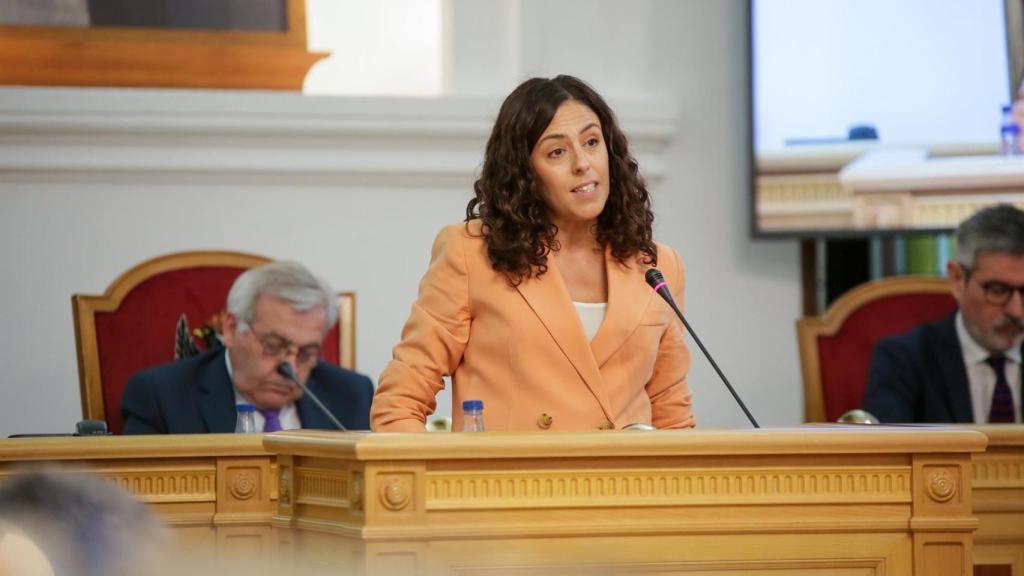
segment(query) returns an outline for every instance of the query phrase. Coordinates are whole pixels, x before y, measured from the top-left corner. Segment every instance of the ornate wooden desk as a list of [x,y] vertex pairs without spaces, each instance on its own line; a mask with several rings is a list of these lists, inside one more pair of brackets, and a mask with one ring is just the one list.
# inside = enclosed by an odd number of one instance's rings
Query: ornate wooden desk
[[[973,561],[980,566],[1013,566],[1014,574],[1024,574],[1024,427],[988,426],[972,428],[989,435],[988,451],[981,436],[964,429],[803,427],[788,430],[506,435],[383,435],[294,432],[264,436],[220,435],[163,437],[45,438],[0,440],[0,481],[28,462],[56,462],[97,472],[149,502],[190,548],[217,554],[257,550],[358,573],[381,573],[393,567],[411,573],[508,574],[566,572],[729,574],[958,574],[971,556],[971,501],[980,524],[974,539]],[[281,506],[277,515],[277,477],[283,478]],[[965,479],[972,454],[973,490]],[[277,472],[274,452],[280,452],[284,466]]]
[[950,428],[810,427],[775,430],[581,433],[575,434],[346,434],[297,430],[265,437],[265,446],[278,455],[280,495],[274,525],[293,529],[280,531],[285,552],[347,574],[454,574],[465,575],[560,574],[667,574],[962,575],[971,574],[972,534],[978,524],[971,511],[971,455],[983,451],[987,438],[976,431]]
[[276,544],[270,524],[276,505],[276,466],[273,455],[263,449],[263,435],[210,434],[205,435],[31,438],[0,440],[0,481],[30,463],[59,462],[68,470],[89,470],[111,480],[154,508],[180,541],[197,553],[221,554],[236,550],[266,549]]
[[973,462],[973,488],[974,512],[981,523],[975,535],[974,563],[979,566],[1012,566],[1012,571],[993,569],[979,573],[991,574],[1024,575],[1024,426],[990,425],[971,427],[986,434],[990,440],[985,453],[975,454]]

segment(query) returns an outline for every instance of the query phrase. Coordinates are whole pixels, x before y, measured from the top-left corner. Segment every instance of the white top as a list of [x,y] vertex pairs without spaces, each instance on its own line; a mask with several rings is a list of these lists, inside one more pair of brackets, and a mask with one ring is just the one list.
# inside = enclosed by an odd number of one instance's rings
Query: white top
[[607,307],[607,303],[595,303],[573,302],[575,308],[579,316],[588,341],[592,340],[602,323],[606,313]]
[[[301,421],[294,403],[290,403],[280,409],[279,418],[282,430],[302,429]],[[262,432],[265,422],[263,415],[258,410],[254,410],[254,415],[257,430]],[[236,388],[234,388],[235,404],[251,404],[251,402],[243,397]],[[225,350],[225,358],[229,377],[232,377],[232,369],[229,357],[229,351]]]
[[[968,378],[971,399],[975,424],[987,424],[996,382],[996,373],[986,361],[991,354],[977,343],[967,332],[961,313],[957,312],[956,329]],[[1015,423],[1021,423],[1021,366],[1020,341],[1005,353],[1006,361],[1004,369],[1013,400],[1014,407]]]

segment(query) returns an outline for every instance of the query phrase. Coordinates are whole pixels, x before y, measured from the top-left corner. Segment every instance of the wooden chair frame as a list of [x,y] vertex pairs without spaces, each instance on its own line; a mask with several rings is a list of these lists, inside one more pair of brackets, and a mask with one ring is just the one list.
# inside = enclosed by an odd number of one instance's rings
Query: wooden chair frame
[[[247,253],[227,251],[191,251],[164,255],[143,262],[128,270],[113,281],[102,295],[72,294],[72,304],[78,363],[83,419],[105,420],[97,335],[94,318],[97,313],[114,311],[119,307],[126,296],[138,285],[156,275],[175,270],[208,267],[229,267],[250,268],[272,262],[269,258]],[[354,292],[340,292],[338,296],[339,316],[339,365],[355,370],[355,322],[356,296]]]
[[867,303],[885,297],[906,294],[941,294],[950,292],[949,281],[945,278],[926,276],[905,276],[907,277],[888,278],[860,285],[841,296],[820,316],[810,316],[799,319],[796,324],[804,388],[804,422],[824,422],[826,411],[821,376],[818,346],[818,337],[835,335],[851,314]]

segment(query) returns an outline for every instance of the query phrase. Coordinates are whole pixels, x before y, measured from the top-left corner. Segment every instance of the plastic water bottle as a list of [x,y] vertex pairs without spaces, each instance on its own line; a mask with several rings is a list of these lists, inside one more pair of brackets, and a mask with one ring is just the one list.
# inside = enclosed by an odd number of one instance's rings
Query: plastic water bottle
[[255,418],[255,408],[252,404],[241,403],[236,405],[236,411],[237,415],[235,433],[258,433]]
[[1017,124],[1012,115],[1012,107],[1008,105],[1002,107],[1001,140],[1001,154],[1005,156],[1019,155],[1021,153],[1020,146],[1020,126]]
[[463,432],[484,432],[483,410],[484,406],[482,400],[467,400],[463,402]]

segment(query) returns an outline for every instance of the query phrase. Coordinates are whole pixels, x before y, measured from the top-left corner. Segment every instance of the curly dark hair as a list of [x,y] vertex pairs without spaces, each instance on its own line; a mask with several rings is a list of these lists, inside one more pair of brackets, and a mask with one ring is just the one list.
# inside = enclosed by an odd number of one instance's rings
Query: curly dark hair
[[547,271],[546,257],[549,252],[560,248],[556,239],[557,227],[549,219],[548,208],[538,189],[537,177],[531,162],[533,148],[563,103],[572,100],[585,105],[598,116],[608,153],[610,189],[608,199],[597,221],[597,241],[602,246],[610,246],[612,256],[620,263],[639,257],[644,264],[657,265],[657,251],[652,238],[653,214],[646,185],[639,173],[638,164],[630,154],[626,137],[618,126],[614,113],[598,93],[583,81],[571,76],[560,75],[552,79],[532,78],[519,85],[503,102],[486,147],[481,175],[474,183],[474,197],[467,205],[466,220],[480,219],[489,258],[494,269],[506,274],[514,286],[526,278],[538,277]]

